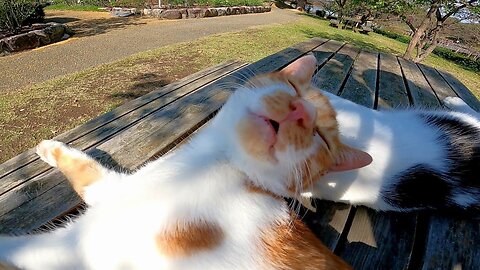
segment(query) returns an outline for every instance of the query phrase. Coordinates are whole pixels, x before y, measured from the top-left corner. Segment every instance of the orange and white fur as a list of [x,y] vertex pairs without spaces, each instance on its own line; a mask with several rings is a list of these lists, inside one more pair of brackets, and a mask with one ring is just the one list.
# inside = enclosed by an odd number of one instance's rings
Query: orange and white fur
[[365,166],[371,162],[370,155],[340,143],[335,115],[328,102],[310,83],[316,62],[314,56],[305,56],[278,72],[256,77],[250,83],[256,87],[243,87],[235,91],[213,120],[188,143],[177,150],[145,165],[136,172],[129,175],[107,169],[85,154],[56,141],[44,141],[37,147],[37,152],[43,160],[64,173],[74,188],[90,207],[86,212],[65,227],[44,234],[0,238],[0,261],[25,269],[290,269],[351,269],[348,265],[326,248],[290,209],[282,197],[296,197],[327,171],[349,170]]

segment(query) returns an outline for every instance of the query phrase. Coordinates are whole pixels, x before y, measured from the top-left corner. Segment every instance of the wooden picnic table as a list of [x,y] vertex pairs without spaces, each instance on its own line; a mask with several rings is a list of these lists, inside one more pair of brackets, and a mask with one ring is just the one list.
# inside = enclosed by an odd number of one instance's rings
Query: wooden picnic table
[[[215,114],[232,92],[234,85],[252,76],[252,72],[259,73],[278,70],[308,52],[313,52],[319,61],[315,80],[318,87],[365,106],[380,110],[401,106],[442,107],[441,100],[447,96],[459,96],[474,109],[480,111],[480,103],[463,84],[448,73],[420,64],[416,64],[388,54],[364,51],[351,45],[331,40],[315,38],[286,49],[249,65],[234,61],[221,64],[192,75],[140,97],[55,138],[85,151],[106,164],[132,170],[149,160],[169,151],[178,145],[204,124]],[[307,213],[305,220],[327,246],[357,269],[480,269],[480,222],[446,215],[419,213],[404,214],[396,213],[379,213],[364,207],[359,207],[317,200],[317,213]],[[31,232],[77,208],[82,203],[61,174],[39,160],[32,149],[0,165],[0,233],[21,234]]]

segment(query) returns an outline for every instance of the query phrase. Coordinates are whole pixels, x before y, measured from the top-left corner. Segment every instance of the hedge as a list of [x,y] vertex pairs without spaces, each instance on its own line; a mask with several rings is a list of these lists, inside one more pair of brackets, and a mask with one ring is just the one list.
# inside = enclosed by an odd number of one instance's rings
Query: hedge
[[[464,68],[476,72],[480,72],[480,59],[474,59],[463,54],[458,53],[450,49],[442,47],[436,47],[433,51],[434,54],[460,65]],[[403,35],[383,29],[375,28],[374,31],[375,32],[382,35],[396,40],[406,44],[410,43],[411,37]]]

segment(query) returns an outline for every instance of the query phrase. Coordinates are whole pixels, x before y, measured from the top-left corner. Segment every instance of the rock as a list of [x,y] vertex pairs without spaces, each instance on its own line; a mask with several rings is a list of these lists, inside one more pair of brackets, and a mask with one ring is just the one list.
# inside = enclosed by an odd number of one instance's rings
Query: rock
[[152,12],[153,10],[148,8],[144,8],[142,12],[142,15],[148,16],[152,16]]
[[151,15],[152,17],[161,18],[162,14],[162,12],[165,10],[161,9],[152,9],[151,11]]
[[182,15],[182,19],[187,19],[188,17],[188,13],[186,8],[182,9],[179,9],[179,10]]
[[189,8],[191,9],[187,9],[188,17],[189,18],[202,18],[204,15],[202,11],[202,9],[198,8]]
[[161,17],[164,19],[181,19],[182,17],[182,15],[180,11],[176,9],[166,9],[168,10],[164,10],[161,14]]
[[8,51],[12,52],[19,51],[36,48],[36,47],[40,46],[41,42],[40,43],[40,39],[33,31],[31,32],[25,33],[5,38],[4,41],[8,49]]
[[[218,10],[214,8],[210,8],[208,9],[209,13],[210,16],[208,16],[209,17],[214,17],[218,16]],[[205,13],[205,17],[207,17],[207,16],[207,13]]]
[[53,24],[48,27],[46,27],[43,31],[50,39],[50,41],[51,43],[60,41],[65,33],[66,32],[64,26],[60,24]]
[[51,40],[49,35],[46,34],[44,30],[33,30],[35,31],[31,31],[37,35],[40,41],[40,45],[46,45],[52,43],[52,40]]
[[5,55],[9,53],[7,46],[4,40],[2,40],[4,39],[0,40],[0,56],[1,56]]
[[224,16],[228,15],[226,13],[226,8],[222,7],[218,8],[216,8],[218,15],[219,16]]

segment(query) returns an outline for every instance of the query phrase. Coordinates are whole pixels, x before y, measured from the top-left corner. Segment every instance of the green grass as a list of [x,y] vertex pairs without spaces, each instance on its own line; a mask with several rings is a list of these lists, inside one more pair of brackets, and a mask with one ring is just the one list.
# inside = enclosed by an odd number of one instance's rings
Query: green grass
[[[327,21],[305,16],[295,22],[287,24],[252,28],[243,31],[210,36],[186,43],[175,44],[136,54],[116,62],[100,66],[21,89],[16,89],[0,94],[0,163],[36,144],[42,139],[50,138],[83,123],[92,118],[116,107],[123,103],[185,76],[230,59],[235,59],[247,62],[253,62],[285,48],[314,37],[323,37],[347,42],[364,49],[402,55],[406,48],[405,44],[375,33],[367,35],[330,27]],[[479,97],[480,89],[480,74],[465,70],[453,63],[432,54],[424,63],[452,73]]]
[[75,5],[57,4],[53,4],[55,5],[51,5],[45,8],[47,10],[63,10],[82,11],[89,11],[102,12],[106,12],[106,10],[102,9],[103,8],[98,6],[92,5]]

